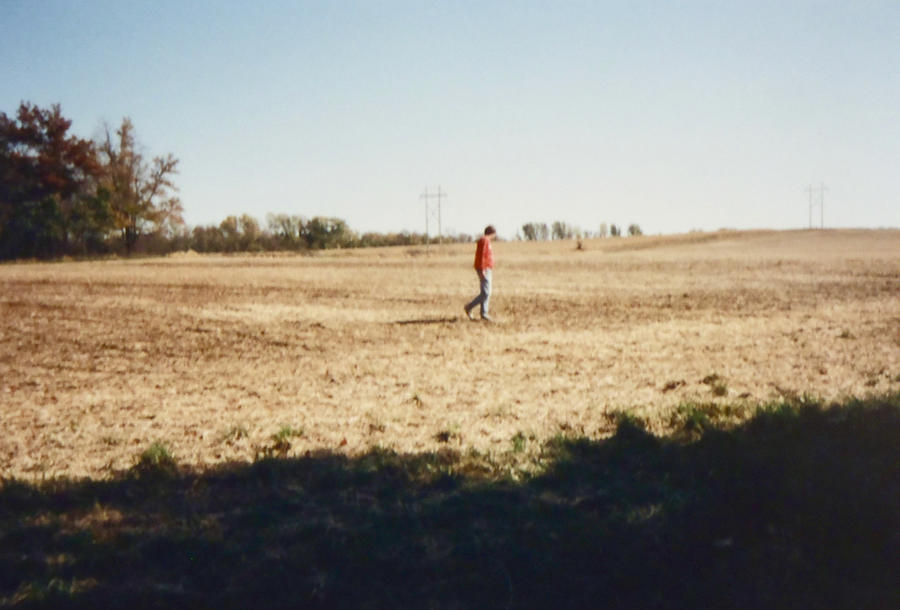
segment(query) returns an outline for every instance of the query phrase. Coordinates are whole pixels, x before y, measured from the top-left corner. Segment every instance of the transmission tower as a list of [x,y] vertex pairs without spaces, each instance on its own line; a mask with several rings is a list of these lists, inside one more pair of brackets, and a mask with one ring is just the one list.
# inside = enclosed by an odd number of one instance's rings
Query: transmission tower
[[438,229],[438,240],[440,245],[442,242],[441,212],[442,201],[447,197],[446,191],[444,193],[439,185],[436,192],[431,193],[427,187],[420,196],[420,200],[424,200],[425,208],[425,235],[426,247],[429,241],[429,225],[431,220],[436,220]]
[[806,189],[809,195],[809,228],[813,229],[813,210],[815,206],[818,206],[820,211],[820,228],[824,230],[824,193],[828,190],[825,185],[822,183],[818,186],[811,185]]

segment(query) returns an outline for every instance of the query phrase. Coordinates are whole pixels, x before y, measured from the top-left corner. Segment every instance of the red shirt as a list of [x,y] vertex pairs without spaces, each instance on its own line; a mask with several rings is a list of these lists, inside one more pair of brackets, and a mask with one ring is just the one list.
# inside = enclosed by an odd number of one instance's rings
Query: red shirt
[[484,235],[477,243],[475,258],[474,263],[474,268],[478,270],[493,269],[493,256],[491,244],[491,239]]

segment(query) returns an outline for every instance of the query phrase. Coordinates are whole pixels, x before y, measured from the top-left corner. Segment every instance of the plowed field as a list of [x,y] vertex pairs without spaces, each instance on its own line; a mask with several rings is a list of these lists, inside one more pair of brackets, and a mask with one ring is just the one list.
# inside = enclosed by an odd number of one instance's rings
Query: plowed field
[[408,453],[449,448],[487,452],[523,451],[561,433],[597,437],[611,432],[614,412],[632,411],[657,432],[665,432],[683,403],[718,403],[737,419],[761,402],[806,395],[828,400],[900,391],[900,231],[758,231],[611,239],[583,242],[495,243],[494,324],[467,321],[461,308],[478,290],[471,264],[474,245],[327,252],[311,256],[173,256],[168,258],[0,265],[0,475],[26,478],[59,475],[103,477],[130,466],[153,441],[166,443],[180,463],[198,466],[229,461],[248,461],[274,448],[277,435],[290,445],[287,456],[325,450],[356,454],[377,445]]

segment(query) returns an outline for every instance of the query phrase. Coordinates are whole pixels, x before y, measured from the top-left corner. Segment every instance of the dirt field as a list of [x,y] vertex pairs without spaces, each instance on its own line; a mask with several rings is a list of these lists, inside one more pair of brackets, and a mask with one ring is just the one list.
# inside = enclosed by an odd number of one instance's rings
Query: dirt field
[[378,445],[409,453],[446,447],[493,452],[521,451],[559,434],[602,436],[612,431],[611,413],[629,409],[662,433],[671,423],[678,405],[690,401],[742,405],[807,394],[827,400],[900,391],[900,230],[717,233],[586,241],[578,251],[574,242],[495,243],[495,324],[466,321],[461,306],[478,291],[471,265],[473,245],[332,252],[314,256],[175,256],[164,259],[0,265],[0,475],[29,478],[58,475],[102,477],[129,466],[154,440],[166,443],[180,463],[196,465],[252,459],[281,433],[294,456],[321,449],[357,453]]

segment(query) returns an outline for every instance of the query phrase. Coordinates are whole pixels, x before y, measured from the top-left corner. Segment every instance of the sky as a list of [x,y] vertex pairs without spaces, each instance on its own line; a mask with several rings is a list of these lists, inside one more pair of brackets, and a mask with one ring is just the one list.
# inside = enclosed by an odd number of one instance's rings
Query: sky
[[189,226],[217,224],[228,215],[251,214],[264,226],[268,213],[339,217],[357,232],[424,232],[437,233],[436,198],[428,215],[422,193],[441,191],[441,233],[479,234],[488,222],[504,237],[514,238],[524,223],[561,221],[592,232],[602,224],[639,225],[646,235],[700,230],[809,227],[811,186],[824,186],[823,205],[814,205],[813,224],[828,227],[900,227],[900,6],[896,0],[570,1],[419,1],[41,0],[0,0],[0,111],[12,116],[23,100],[45,107],[59,103],[76,136],[92,139],[129,116],[148,157],[172,153],[180,160],[177,181]]

